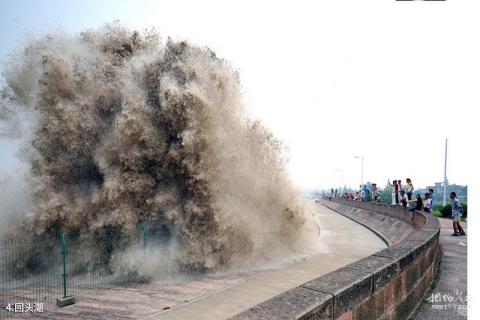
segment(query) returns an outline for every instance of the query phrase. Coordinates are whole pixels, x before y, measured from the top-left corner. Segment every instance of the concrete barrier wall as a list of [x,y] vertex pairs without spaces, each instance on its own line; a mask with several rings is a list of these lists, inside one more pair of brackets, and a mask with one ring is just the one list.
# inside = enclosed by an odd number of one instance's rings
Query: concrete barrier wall
[[[402,210],[393,217],[364,208],[350,205],[341,200],[333,202],[331,201],[323,201],[323,205],[334,211],[343,215],[346,217],[359,223],[372,231],[385,241],[388,246],[398,243],[414,232],[417,228],[415,221],[410,221],[410,217],[408,217],[408,222],[403,220],[403,215],[405,210]],[[377,208],[384,209],[383,207],[379,207]],[[391,208],[395,210],[396,208]]]
[[[322,201],[323,204],[344,215],[375,230],[388,240],[390,246],[368,257],[296,287],[251,308],[231,318],[236,320],[253,319],[316,319],[356,319],[360,320],[377,319],[407,319],[415,309],[430,286],[435,275],[440,258],[439,235],[440,227],[438,219],[422,212],[414,212],[414,222],[410,224],[410,216],[405,208],[339,199],[333,201]],[[396,225],[390,228],[388,224]],[[398,237],[397,232],[403,234]]]

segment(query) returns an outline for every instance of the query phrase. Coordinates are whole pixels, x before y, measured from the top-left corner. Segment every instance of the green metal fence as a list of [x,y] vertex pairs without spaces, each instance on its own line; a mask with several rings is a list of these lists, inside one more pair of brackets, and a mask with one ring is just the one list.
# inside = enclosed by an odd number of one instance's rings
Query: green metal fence
[[[128,267],[128,249],[136,244],[142,250],[147,250],[149,230],[145,224],[141,224],[133,237],[126,238],[114,229],[101,232],[61,234],[21,239],[0,240],[0,318],[14,317],[20,313],[48,311],[56,308],[56,299],[68,296],[79,297],[86,294],[124,284],[133,280],[135,276]],[[151,228],[151,233],[155,234],[155,228]]]

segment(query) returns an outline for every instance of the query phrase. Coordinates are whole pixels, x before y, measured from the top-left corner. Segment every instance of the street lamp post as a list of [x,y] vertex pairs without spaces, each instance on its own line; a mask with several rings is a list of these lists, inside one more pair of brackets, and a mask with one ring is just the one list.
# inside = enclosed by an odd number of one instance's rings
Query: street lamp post
[[445,139],[445,149],[444,168],[444,178],[443,197],[443,206],[447,205],[446,204],[447,194],[447,172],[447,153],[448,139]]
[[363,186],[363,177],[364,159],[365,159],[363,155],[361,156],[353,156],[357,159],[360,159],[361,161],[361,186]]

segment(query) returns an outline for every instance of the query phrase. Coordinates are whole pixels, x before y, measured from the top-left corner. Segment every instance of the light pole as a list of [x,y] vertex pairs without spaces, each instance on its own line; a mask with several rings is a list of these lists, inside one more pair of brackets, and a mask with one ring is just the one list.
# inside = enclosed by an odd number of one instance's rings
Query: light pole
[[361,161],[361,186],[363,186],[363,177],[364,159],[365,159],[363,155],[361,156],[356,156],[358,155],[354,156],[356,159],[360,159]]
[[445,150],[444,169],[444,179],[443,198],[443,206],[447,205],[446,204],[447,192],[447,170],[447,153],[448,141],[449,140],[445,139]]

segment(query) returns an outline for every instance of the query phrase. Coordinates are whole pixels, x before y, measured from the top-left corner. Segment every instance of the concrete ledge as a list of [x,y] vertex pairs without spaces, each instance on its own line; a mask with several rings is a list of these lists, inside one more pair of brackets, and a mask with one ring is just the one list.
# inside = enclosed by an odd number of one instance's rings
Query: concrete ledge
[[319,292],[331,294],[334,298],[334,319],[351,309],[356,305],[371,295],[373,290],[373,275],[369,272],[360,269],[342,268],[331,273],[301,285],[301,287]]
[[[383,235],[381,231],[378,230],[374,227],[370,225],[373,223],[368,224],[361,221],[366,220],[364,219],[359,219],[359,217],[358,216],[354,217],[353,218],[351,214],[346,213],[345,206],[343,209],[333,205],[322,204],[326,207],[334,211],[355,222],[363,226],[371,231],[376,234],[379,238],[383,240],[387,246],[391,246],[392,242],[389,237]],[[384,218],[383,221],[385,220]]]
[[364,270],[364,271],[372,273],[373,277],[373,292],[377,291],[388,283],[400,273],[400,269],[399,264],[397,259],[391,257],[375,256],[370,256],[346,266],[348,268]]
[[333,313],[333,295],[303,288],[298,287],[287,291],[254,307],[234,317],[236,320],[255,319],[269,320],[280,319],[314,319],[323,320],[332,319]]
[[360,207],[356,207],[357,203],[350,205],[343,200],[339,200],[339,202],[327,201],[322,201],[321,204],[368,228],[381,238],[390,246],[401,241],[409,235],[415,232],[416,225],[411,223],[410,216],[406,210],[399,210],[399,208],[392,208],[396,211],[387,215],[383,214],[388,208],[376,205],[371,209],[380,210],[377,212],[365,209],[365,203],[360,203]]
[[348,319],[407,319],[415,309],[430,286],[437,270],[440,253],[439,237],[440,227],[438,219],[422,212],[414,212],[414,220],[411,224],[409,212],[403,207],[336,199],[332,201],[322,201],[324,205],[369,228],[386,239],[390,246],[368,257],[348,265],[279,295],[233,317],[230,319]]
[[63,307],[75,304],[75,298],[72,296],[66,296],[68,297],[58,298],[57,299],[56,303],[58,307]]

